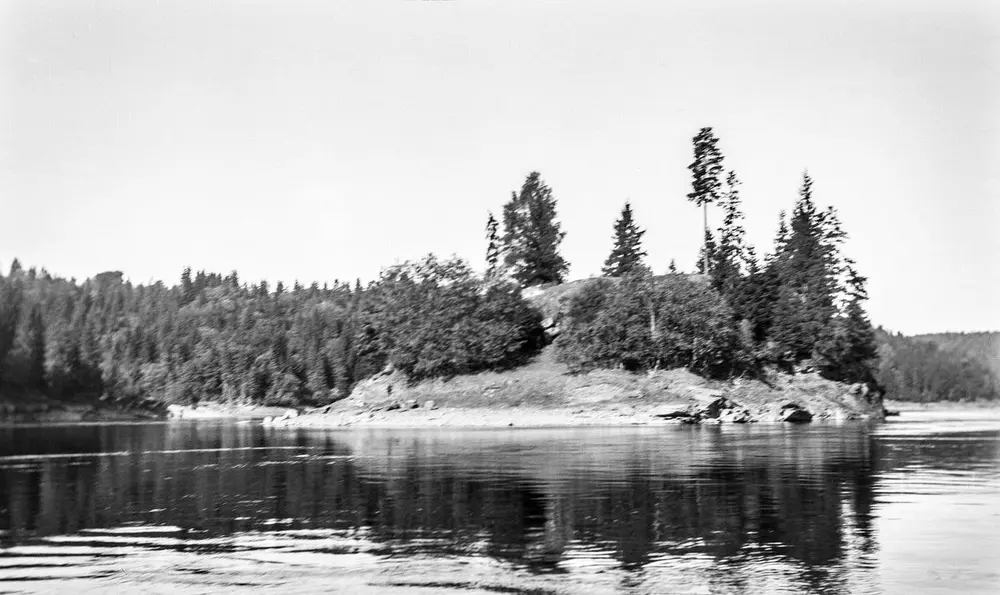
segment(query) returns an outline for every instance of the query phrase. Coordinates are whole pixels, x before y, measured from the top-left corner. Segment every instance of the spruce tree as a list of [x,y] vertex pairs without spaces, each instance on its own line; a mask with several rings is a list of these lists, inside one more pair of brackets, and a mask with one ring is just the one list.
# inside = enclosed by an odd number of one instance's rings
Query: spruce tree
[[[687,196],[688,200],[703,208],[705,237],[709,237],[707,218],[707,206],[715,202],[719,199],[721,184],[720,178],[723,172],[723,157],[717,146],[718,140],[710,127],[705,127],[693,138],[694,160],[688,167],[692,174],[692,191]],[[703,255],[702,270],[707,271],[711,268],[708,259],[708,250],[704,250]]]
[[11,266],[11,275],[7,278],[0,281],[0,386],[6,381],[4,363],[10,351],[14,344],[20,318],[23,299],[22,281],[16,276],[21,267],[18,262],[17,267]]
[[497,268],[500,261],[501,251],[501,242],[499,234],[499,223],[491,212],[489,212],[486,233],[488,244],[486,254],[486,262],[487,266],[485,278],[493,278],[498,273]]
[[181,279],[181,306],[186,305],[194,301],[196,293],[192,279],[190,267],[185,267],[182,272]]
[[543,183],[538,172],[532,172],[528,176],[519,193],[513,193],[510,201],[504,205],[504,226],[503,245],[505,253],[504,262],[512,273],[513,278],[524,286],[530,286],[548,283],[561,283],[568,271],[569,266],[559,253],[559,245],[565,235],[556,219],[556,201],[549,187]]
[[646,252],[642,250],[641,239],[645,231],[640,229],[634,222],[630,203],[626,202],[622,210],[620,218],[615,222],[612,250],[605,262],[602,271],[603,275],[611,277],[621,277],[632,272],[649,272],[644,263]]
[[744,216],[742,211],[739,190],[740,183],[735,173],[731,170],[726,177],[725,189],[719,202],[723,212],[723,224],[718,230],[719,243],[716,248],[715,265],[712,269],[712,284],[731,302],[741,277],[752,267],[752,249],[747,245],[743,225]]
[[797,203],[792,214],[787,234],[779,230],[780,251],[775,255],[773,265],[777,274],[778,290],[773,315],[772,338],[778,350],[777,357],[787,362],[799,361],[808,358],[817,342],[828,336],[831,321],[836,312],[838,265],[837,244],[843,236],[838,225],[831,226],[829,216],[817,209],[812,199],[812,178],[805,172]]
[[46,353],[45,330],[40,305],[36,303],[32,308],[29,320],[28,331],[29,366],[28,370],[27,387],[37,390],[45,390],[45,359]]
[[676,262],[672,258],[669,264],[668,271],[669,274],[677,274],[678,270],[676,266]]
[[818,364],[824,376],[837,380],[852,382],[869,382],[874,379],[875,365],[878,355],[875,332],[862,305],[867,298],[865,286],[867,280],[861,276],[849,265],[846,272],[847,280],[845,290],[847,297],[841,313],[832,323],[832,329],[823,340],[816,345]]
[[696,264],[696,272],[702,274],[713,275],[717,267],[718,252],[715,240],[711,231],[706,229],[703,244],[699,252],[698,260]]

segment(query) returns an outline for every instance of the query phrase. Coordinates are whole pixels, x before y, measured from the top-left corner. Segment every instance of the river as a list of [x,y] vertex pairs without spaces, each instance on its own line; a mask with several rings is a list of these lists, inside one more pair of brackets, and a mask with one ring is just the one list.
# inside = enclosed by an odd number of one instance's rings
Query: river
[[1000,593],[1000,411],[911,413],[881,425],[854,423],[835,424],[474,430],[407,430],[268,428],[255,424],[227,422],[9,426],[0,428],[0,593],[337,593],[825,593]]

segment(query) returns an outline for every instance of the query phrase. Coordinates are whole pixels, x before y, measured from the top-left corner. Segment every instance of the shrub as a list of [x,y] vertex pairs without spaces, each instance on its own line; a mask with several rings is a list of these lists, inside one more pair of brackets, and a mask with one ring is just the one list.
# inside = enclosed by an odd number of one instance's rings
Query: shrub
[[578,368],[601,367],[622,367],[628,369],[653,369],[663,367],[684,367],[698,373],[713,375],[729,374],[749,363],[741,343],[732,312],[718,293],[706,284],[693,281],[679,274],[665,277],[628,276],[618,281],[603,278],[590,283],[572,298],[562,323],[563,330],[556,342],[558,359]]
[[387,269],[371,292],[363,318],[371,339],[390,364],[413,378],[451,375],[512,366],[522,362],[541,346],[541,316],[527,304],[516,285],[500,282],[484,282],[473,274],[466,263],[458,259],[442,260],[429,256],[422,261],[400,265]]

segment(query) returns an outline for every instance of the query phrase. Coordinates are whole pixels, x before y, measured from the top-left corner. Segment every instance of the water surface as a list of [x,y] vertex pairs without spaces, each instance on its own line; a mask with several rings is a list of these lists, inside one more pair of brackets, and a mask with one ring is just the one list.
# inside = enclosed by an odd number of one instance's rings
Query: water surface
[[43,425],[0,428],[0,592],[264,593],[1000,593],[1000,412],[910,414],[880,426],[861,424],[786,426],[676,426],[628,428],[469,430],[392,430],[264,428],[258,425],[214,422],[114,425]]

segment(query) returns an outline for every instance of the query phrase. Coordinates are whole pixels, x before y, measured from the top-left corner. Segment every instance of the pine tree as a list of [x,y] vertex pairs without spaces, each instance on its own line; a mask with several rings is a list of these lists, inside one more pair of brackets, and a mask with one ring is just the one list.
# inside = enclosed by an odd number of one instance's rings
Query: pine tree
[[183,306],[195,301],[195,290],[191,275],[191,271],[190,267],[185,267],[182,272],[181,279],[181,299],[180,304]]
[[[720,178],[723,172],[723,157],[717,146],[718,141],[710,127],[705,127],[693,138],[694,154],[694,161],[687,167],[692,173],[692,192],[687,195],[688,200],[703,208],[705,237],[709,238],[707,218],[707,206],[718,200],[721,186]],[[708,250],[704,250],[703,255],[702,270],[707,271],[711,268],[708,259]]]
[[497,268],[500,261],[501,251],[499,232],[499,225],[493,214],[490,211],[486,228],[487,243],[488,242],[486,257],[487,268],[486,273],[486,278],[493,278],[498,273]]
[[556,199],[552,196],[551,189],[543,183],[538,172],[532,172],[526,179],[519,194],[513,193],[510,201],[504,205],[504,230],[503,241],[505,265],[512,271],[512,276],[524,286],[562,282],[569,267],[557,250],[565,235],[560,229],[560,225],[556,218]]
[[847,295],[842,314],[833,321],[832,329],[824,341],[818,343],[816,347],[818,363],[824,376],[837,380],[852,382],[869,382],[874,379],[875,365],[878,355],[875,332],[862,305],[867,298],[865,286],[867,280],[855,272],[852,266],[848,266],[845,291]]
[[715,262],[712,272],[713,285],[731,302],[740,279],[752,266],[752,249],[747,245],[745,237],[746,233],[742,223],[744,218],[741,208],[741,200],[739,194],[740,183],[735,173],[731,170],[727,175],[725,187],[720,203],[723,213],[723,224],[718,230],[719,243],[716,249]]
[[45,390],[45,361],[46,353],[45,330],[40,305],[36,303],[31,310],[29,321],[28,332],[29,365],[27,383],[28,387],[37,390]]
[[20,269],[20,264],[15,260],[17,267],[12,266],[10,277],[0,281],[0,386],[6,381],[4,363],[14,344],[20,318],[23,299],[22,281],[16,276]]
[[836,251],[837,244],[843,236],[838,224],[831,226],[829,217],[817,209],[812,199],[812,180],[806,172],[787,232],[779,230],[780,250],[773,260],[778,282],[777,298],[774,308],[771,335],[778,349],[778,358],[787,361],[799,361],[810,356],[816,343],[825,339],[831,330],[830,323],[836,312],[837,281],[839,256]]
[[647,253],[642,250],[641,239],[645,231],[640,229],[633,220],[633,214],[630,203],[626,202],[622,210],[620,218],[615,222],[612,250],[605,262],[602,271],[603,275],[611,277],[621,277],[632,272],[649,272],[643,260]]
[[669,264],[668,271],[669,274],[677,274],[678,270],[676,266],[676,262],[672,258]]
[[711,231],[706,229],[703,244],[699,252],[698,260],[696,264],[696,272],[702,274],[713,275],[717,265],[718,252],[714,237]]

